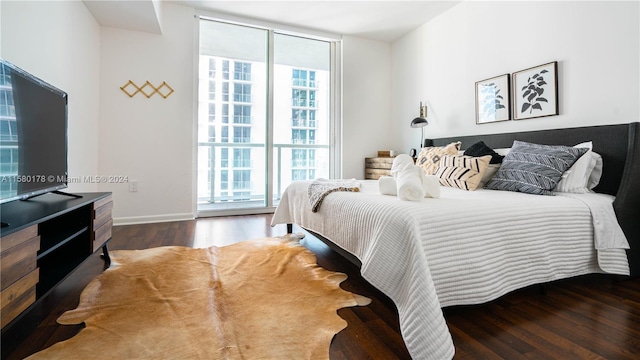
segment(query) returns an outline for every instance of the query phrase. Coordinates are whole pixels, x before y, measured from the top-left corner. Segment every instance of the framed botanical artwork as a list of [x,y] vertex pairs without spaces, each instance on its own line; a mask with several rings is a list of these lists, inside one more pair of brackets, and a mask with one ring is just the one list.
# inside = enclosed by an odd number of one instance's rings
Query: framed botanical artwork
[[511,116],[511,110],[509,94],[510,92],[510,79],[509,74],[505,74],[488,79],[476,82],[476,124],[481,124],[500,121],[510,120]]
[[517,120],[555,115],[559,115],[558,104],[558,92],[557,61],[549,63],[512,73],[514,110],[514,119]]

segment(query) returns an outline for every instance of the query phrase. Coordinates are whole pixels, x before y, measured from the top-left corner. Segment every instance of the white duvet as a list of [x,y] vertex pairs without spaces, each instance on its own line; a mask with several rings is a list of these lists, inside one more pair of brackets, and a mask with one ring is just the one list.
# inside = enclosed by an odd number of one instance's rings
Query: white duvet
[[[398,308],[402,334],[410,354],[416,359],[451,359],[454,354],[454,345],[442,313],[442,306],[485,303],[517,288],[588,273],[606,272],[625,275],[630,274],[625,249],[629,247],[613,215],[612,197],[595,194],[544,196],[482,189],[472,192],[442,187],[440,199],[427,198],[416,202],[402,201],[396,197],[379,194],[377,181],[363,181],[360,193],[338,192],[328,195],[317,213],[312,213],[307,193],[310,182],[294,182],[287,188],[273,217],[272,224],[293,223],[318,233],[359,258],[363,277],[390,297]],[[598,235],[599,239],[594,239],[594,223]]]

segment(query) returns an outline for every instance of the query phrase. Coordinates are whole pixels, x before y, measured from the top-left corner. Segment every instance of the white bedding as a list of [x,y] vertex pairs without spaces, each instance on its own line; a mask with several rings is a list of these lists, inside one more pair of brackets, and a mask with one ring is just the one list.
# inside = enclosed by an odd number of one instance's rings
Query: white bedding
[[[318,212],[312,214],[307,192],[310,182],[295,182],[287,188],[273,217],[272,224],[293,223],[318,233],[359,258],[363,277],[390,297],[398,308],[402,333],[409,352],[416,359],[445,359],[454,357],[454,346],[440,307],[467,304],[479,304],[496,298],[510,291],[530,285],[588,273],[606,272],[625,275],[630,272],[623,242],[607,243],[606,236],[619,227],[616,222],[612,225],[610,215],[592,220],[592,215],[606,214],[607,203],[611,207],[611,196],[592,200],[593,194],[543,196],[492,190],[479,190],[472,192],[442,187],[440,199],[426,198],[418,202],[401,201],[397,197],[378,194],[377,181],[363,181],[360,193],[337,192],[327,196]],[[599,231],[605,237],[598,251],[594,243],[594,222],[598,223]]]

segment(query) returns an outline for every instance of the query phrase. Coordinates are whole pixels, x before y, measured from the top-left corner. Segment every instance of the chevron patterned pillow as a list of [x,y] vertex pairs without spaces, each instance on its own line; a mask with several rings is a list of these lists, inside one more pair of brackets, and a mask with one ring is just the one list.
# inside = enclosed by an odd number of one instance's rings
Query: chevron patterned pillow
[[441,185],[471,191],[475,191],[482,179],[483,175],[487,169],[492,158],[490,154],[481,157],[444,155],[440,161],[437,169],[435,175],[439,177],[439,181]]
[[563,146],[557,146],[534,144],[515,140],[511,150],[505,157],[500,168],[484,187],[488,189],[512,191],[543,195],[554,195],[552,191],[561,179],[563,173],[581,156],[589,149]]

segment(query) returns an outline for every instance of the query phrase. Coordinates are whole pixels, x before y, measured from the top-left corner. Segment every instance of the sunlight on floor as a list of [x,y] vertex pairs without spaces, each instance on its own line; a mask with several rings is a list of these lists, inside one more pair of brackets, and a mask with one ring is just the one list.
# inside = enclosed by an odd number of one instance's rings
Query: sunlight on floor
[[228,217],[199,218],[196,222],[193,247],[197,248],[201,248],[213,246],[223,246],[250,239],[261,238],[266,236],[281,236],[286,234],[286,225],[282,224],[271,227],[270,223],[271,219],[271,215],[263,216],[241,216],[243,225],[239,231],[238,226],[228,221]]

